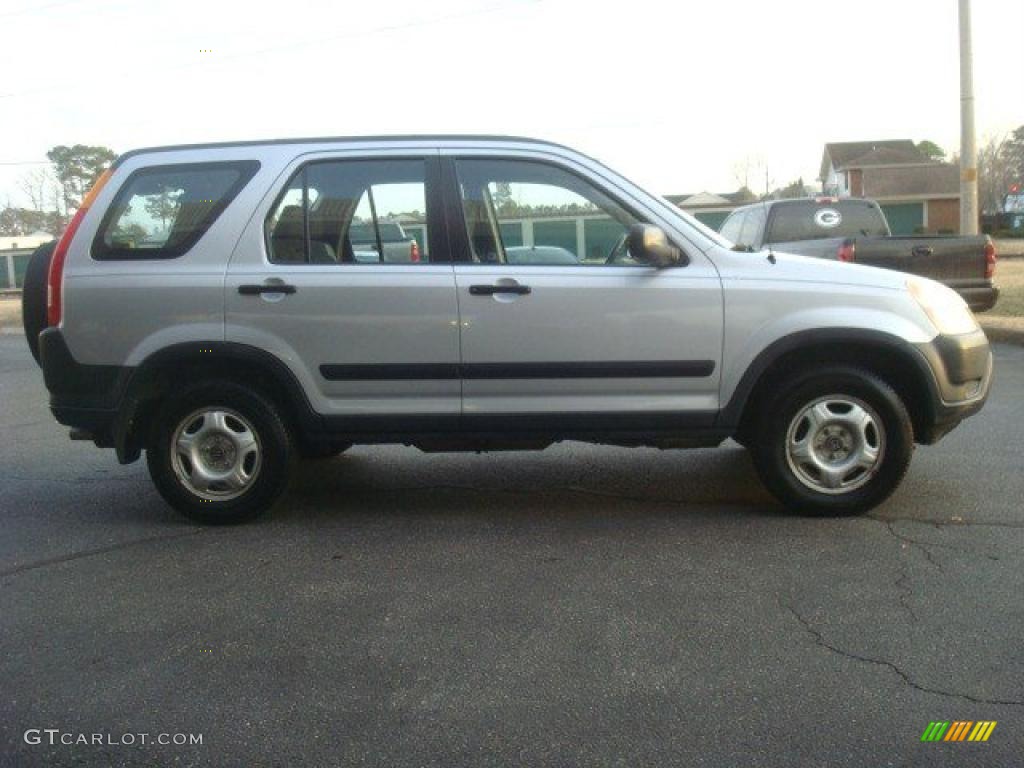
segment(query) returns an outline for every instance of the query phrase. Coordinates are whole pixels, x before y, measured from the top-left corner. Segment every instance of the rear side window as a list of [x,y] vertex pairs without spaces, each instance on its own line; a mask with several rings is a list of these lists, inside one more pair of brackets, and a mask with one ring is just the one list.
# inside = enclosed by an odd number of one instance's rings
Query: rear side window
[[266,240],[268,257],[271,263],[293,265],[347,265],[426,264],[431,260],[427,221],[426,164],[422,159],[361,160],[317,161],[306,165],[294,175],[266,220]]
[[779,204],[774,206],[768,241],[774,243],[821,239],[878,236],[887,236],[887,232],[884,218],[879,209],[869,203],[858,201],[817,202],[810,200]]
[[146,168],[133,172],[124,183],[105,215],[92,247],[92,257],[100,260],[173,258],[183,255],[200,239],[260,167],[257,161],[234,162],[169,165]]

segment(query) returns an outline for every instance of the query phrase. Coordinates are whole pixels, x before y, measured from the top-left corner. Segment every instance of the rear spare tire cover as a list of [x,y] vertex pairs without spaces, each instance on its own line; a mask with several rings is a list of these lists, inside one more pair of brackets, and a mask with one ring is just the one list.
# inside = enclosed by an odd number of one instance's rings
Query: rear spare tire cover
[[38,336],[47,326],[47,286],[50,261],[57,241],[51,241],[40,246],[31,256],[24,280],[22,302],[23,327],[30,350],[37,363],[40,362]]

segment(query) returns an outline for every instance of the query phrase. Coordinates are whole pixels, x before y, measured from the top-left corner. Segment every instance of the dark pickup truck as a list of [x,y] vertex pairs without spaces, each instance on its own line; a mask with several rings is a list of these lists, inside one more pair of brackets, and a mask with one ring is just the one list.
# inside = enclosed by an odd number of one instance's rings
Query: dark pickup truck
[[741,250],[759,251],[768,249],[821,258],[853,262],[916,274],[942,282],[957,291],[975,312],[992,309],[998,297],[998,289],[993,282],[997,254],[989,236],[893,236],[883,212],[875,201],[856,198],[800,198],[761,202],[736,209],[723,223],[720,232]]

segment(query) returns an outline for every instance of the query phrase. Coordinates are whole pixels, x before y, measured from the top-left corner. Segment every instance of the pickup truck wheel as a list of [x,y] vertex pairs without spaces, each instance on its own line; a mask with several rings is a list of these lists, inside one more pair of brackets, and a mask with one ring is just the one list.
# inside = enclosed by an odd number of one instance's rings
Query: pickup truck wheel
[[29,348],[36,362],[40,363],[38,335],[47,327],[47,285],[50,262],[56,243],[52,241],[39,246],[30,257],[24,278],[22,296],[22,310],[23,328]]
[[891,387],[872,373],[854,368],[837,366],[800,373],[776,386],[777,394],[762,412],[756,437],[751,446],[755,465],[766,487],[793,512],[817,515],[843,515],[864,513],[881,503],[898,487],[908,468],[914,445],[911,420],[902,401]]
[[286,488],[293,451],[289,434],[274,405],[259,394],[230,382],[207,382],[192,387],[165,405],[154,420],[147,448],[147,464],[154,483],[164,499],[185,516],[205,524],[231,524],[252,519],[270,507]]

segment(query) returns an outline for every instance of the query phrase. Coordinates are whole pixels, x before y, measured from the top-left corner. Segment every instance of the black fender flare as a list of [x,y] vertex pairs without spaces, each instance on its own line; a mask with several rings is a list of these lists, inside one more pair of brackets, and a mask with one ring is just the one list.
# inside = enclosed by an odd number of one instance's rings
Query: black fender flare
[[776,363],[788,354],[830,345],[851,346],[884,350],[910,365],[910,369],[927,388],[930,395],[927,405],[930,414],[934,415],[941,400],[934,372],[924,354],[913,344],[896,335],[871,329],[845,328],[821,328],[795,332],[777,339],[759,353],[745,371],[728,402],[719,412],[715,425],[725,428],[734,429],[738,427],[751,397],[764,374]]
[[142,439],[138,432],[140,407],[154,397],[154,390],[163,386],[164,374],[169,370],[183,371],[196,370],[229,377],[257,372],[269,381],[284,402],[278,403],[287,410],[287,415],[303,437],[314,438],[325,431],[321,416],[314,411],[302,386],[290,368],[281,359],[269,352],[243,343],[218,341],[194,341],[175,344],[156,351],[133,368],[125,386],[118,415],[113,426],[113,440],[119,461],[124,464],[136,460],[141,453]]

